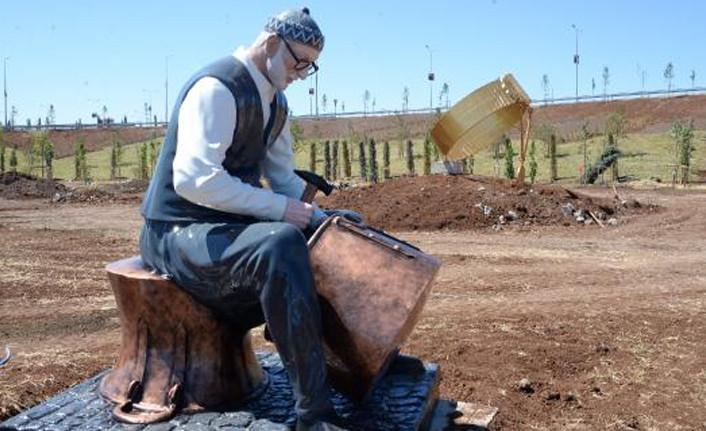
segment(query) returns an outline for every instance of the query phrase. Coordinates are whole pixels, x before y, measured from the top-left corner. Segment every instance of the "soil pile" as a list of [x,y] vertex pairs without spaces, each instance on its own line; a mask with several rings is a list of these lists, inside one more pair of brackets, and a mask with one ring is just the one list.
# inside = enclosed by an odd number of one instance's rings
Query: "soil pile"
[[0,178],[0,198],[14,200],[47,198],[55,203],[106,204],[119,202],[130,203],[140,203],[149,183],[147,180],[132,180],[115,183],[104,183],[86,186],[80,185],[75,187],[65,185],[61,183],[38,178],[21,173],[5,173]]
[[64,193],[68,190],[64,185],[50,181],[33,177],[22,173],[6,172],[0,178],[0,197],[7,199],[24,199],[51,198],[58,193]]
[[564,187],[553,185],[531,186],[515,185],[506,180],[475,176],[430,175],[421,177],[412,177],[366,186],[342,189],[328,197],[317,200],[323,208],[342,208],[355,210],[362,214],[370,225],[387,230],[436,230],[440,229],[465,230],[493,227],[500,229],[509,226],[597,224],[599,219],[602,223],[615,223],[617,216],[654,211],[657,207],[641,205],[637,200],[603,199],[592,198]]
[[99,205],[119,202],[124,203],[140,203],[149,183],[149,180],[134,180],[115,183],[104,183],[94,186],[90,186],[78,187],[74,189],[66,189],[64,192],[56,194],[53,198],[53,202],[60,203],[69,203],[92,204]]

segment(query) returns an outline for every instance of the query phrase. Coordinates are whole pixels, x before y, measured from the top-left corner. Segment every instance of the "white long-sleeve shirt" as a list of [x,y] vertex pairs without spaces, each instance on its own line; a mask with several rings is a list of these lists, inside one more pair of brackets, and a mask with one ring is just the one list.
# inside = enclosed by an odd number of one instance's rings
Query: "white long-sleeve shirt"
[[[289,119],[287,120],[279,137],[268,147],[265,158],[260,163],[261,171],[273,190],[254,187],[229,174],[222,165],[231,142],[236,124],[237,109],[233,95],[223,83],[213,77],[204,77],[197,81],[187,94],[181,105],[178,121],[177,145],[173,166],[175,192],[182,197],[196,204],[227,212],[278,221],[283,219],[287,197],[299,199],[304,189],[304,183],[293,171],[295,167]],[[262,104],[263,120],[263,133],[270,116],[270,105],[275,95],[276,90],[248,57],[245,48],[241,47],[232,54],[247,68],[257,87]]]

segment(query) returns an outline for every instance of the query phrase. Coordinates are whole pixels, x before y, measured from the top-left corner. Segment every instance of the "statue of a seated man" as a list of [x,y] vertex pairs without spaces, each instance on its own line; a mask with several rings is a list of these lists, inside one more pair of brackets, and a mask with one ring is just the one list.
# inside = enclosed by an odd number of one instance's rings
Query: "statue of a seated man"
[[[191,77],[178,96],[154,175],[144,199],[142,211],[145,221],[140,240],[143,261],[158,272],[171,278],[182,288],[222,318],[243,328],[251,328],[265,323],[286,368],[295,393],[298,430],[335,429],[340,422],[332,406],[322,343],[321,317],[304,230],[316,228],[328,216],[314,205],[299,201],[305,184],[296,176],[287,104],[283,91],[295,80],[305,78],[319,69],[316,62],[324,46],[324,37],[308,9],[286,11],[270,18],[256,40],[248,47],[240,47],[233,54],[206,66]],[[269,181],[270,189],[261,187],[261,175]]]

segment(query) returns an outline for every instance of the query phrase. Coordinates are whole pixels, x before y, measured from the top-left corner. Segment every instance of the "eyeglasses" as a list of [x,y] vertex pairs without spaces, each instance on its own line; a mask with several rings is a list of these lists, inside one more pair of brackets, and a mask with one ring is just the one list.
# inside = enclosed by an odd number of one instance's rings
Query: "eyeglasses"
[[294,69],[299,72],[306,71],[308,76],[315,74],[319,68],[315,61],[310,61],[312,62],[300,60],[291,47],[287,41],[283,38],[281,38],[289,52],[292,56],[296,62]]

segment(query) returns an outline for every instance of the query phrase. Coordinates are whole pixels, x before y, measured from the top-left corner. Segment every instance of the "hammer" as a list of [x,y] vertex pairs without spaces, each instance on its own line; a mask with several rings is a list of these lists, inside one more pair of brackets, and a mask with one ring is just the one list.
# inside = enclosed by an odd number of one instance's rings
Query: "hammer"
[[295,173],[306,182],[306,186],[300,200],[307,203],[311,203],[313,200],[318,190],[322,191],[325,195],[329,195],[335,187],[322,177],[310,171],[294,170]]

